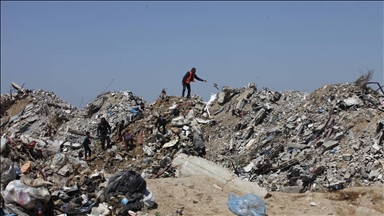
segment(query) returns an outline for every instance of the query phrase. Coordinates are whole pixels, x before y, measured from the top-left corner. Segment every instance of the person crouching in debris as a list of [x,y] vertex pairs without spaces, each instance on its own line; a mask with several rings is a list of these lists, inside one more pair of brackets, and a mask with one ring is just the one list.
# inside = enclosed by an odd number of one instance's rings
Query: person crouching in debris
[[182,80],[183,89],[182,92],[182,97],[184,97],[186,87],[188,91],[187,96],[187,98],[190,98],[191,89],[190,84],[190,82],[194,82],[194,79],[204,82],[208,82],[207,81],[200,78],[196,75],[196,68],[193,67],[192,69],[185,74]]
[[91,155],[91,150],[89,146],[91,144],[90,137],[90,132],[86,132],[86,135],[83,141],[82,145],[84,148],[84,153],[85,151],[84,156],[86,161],[87,159],[87,153],[89,153],[88,155],[90,159]]
[[118,140],[117,140],[118,142],[123,140],[122,134],[123,136],[122,132],[124,128],[125,122],[124,120],[120,120],[122,121],[118,123],[117,128]]
[[161,92],[161,94],[159,96],[160,99],[163,100],[167,98],[167,95],[165,87]]
[[129,112],[131,113],[130,116],[130,121],[132,121],[132,116],[136,116],[139,112],[144,113],[144,103],[142,103],[138,106],[135,106],[130,108]]
[[104,117],[100,119],[102,120],[101,121],[98,125],[97,132],[97,136],[100,138],[102,150],[104,151],[105,149],[105,140],[107,140],[107,147],[109,147],[111,142],[109,135],[110,133],[111,135],[111,127]]
[[157,123],[156,121],[155,127],[157,127],[158,131],[162,133],[164,135],[166,131],[165,127],[166,125],[166,120],[162,117],[164,116],[160,115],[159,116],[157,119]]
[[132,147],[133,145],[133,139],[132,135],[128,132],[126,132],[123,137],[125,146],[125,150],[128,151],[129,151],[131,145]]

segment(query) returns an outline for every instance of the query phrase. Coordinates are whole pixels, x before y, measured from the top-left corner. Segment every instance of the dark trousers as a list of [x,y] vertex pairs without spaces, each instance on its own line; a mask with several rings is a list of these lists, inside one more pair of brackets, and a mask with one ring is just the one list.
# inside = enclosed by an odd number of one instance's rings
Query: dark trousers
[[88,144],[86,144],[85,146],[84,144],[84,149],[85,153],[84,154],[85,158],[87,158],[87,153],[90,153],[88,155],[90,158],[91,154],[91,150]]
[[105,150],[105,140],[107,140],[107,147],[109,147],[111,142],[110,138],[106,133],[105,135],[101,134],[100,138],[102,150]]
[[190,96],[191,90],[190,84],[189,83],[185,83],[183,84],[182,97],[184,97],[185,91],[187,87],[188,92],[187,93],[187,98],[191,97]]

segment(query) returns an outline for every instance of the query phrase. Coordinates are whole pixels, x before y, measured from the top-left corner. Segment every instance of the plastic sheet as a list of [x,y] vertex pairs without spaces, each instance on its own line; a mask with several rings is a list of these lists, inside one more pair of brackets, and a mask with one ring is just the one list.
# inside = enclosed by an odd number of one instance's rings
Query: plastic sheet
[[262,216],[266,215],[266,205],[264,201],[259,197],[254,194],[251,193],[247,194],[243,197],[239,197],[233,194],[229,194],[227,204],[230,210],[234,213],[241,216]]

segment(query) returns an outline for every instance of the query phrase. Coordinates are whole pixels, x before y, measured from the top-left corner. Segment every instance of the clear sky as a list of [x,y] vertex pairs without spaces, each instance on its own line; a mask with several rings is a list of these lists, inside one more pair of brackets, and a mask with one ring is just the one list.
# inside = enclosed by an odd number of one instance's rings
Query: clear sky
[[326,84],[355,81],[360,75],[359,70],[375,69],[373,80],[384,84],[383,73],[383,2],[203,2],[146,2],[142,1],[130,2],[10,2],[1,1],[1,93],[7,93],[11,87],[11,82],[15,82],[29,89],[41,89],[54,92],[60,97],[73,105],[79,106],[83,97],[83,106],[94,99],[112,82],[106,91],[119,91],[129,89],[151,103],[157,98],[163,88],[167,88],[169,95],[181,95],[181,80],[185,73],[196,66],[198,76],[209,81],[192,83],[192,94],[197,94],[208,100],[211,92],[216,93],[213,83],[223,86],[241,87],[252,81],[260,88],[265,87],[275,91],[298,90],[310,92]]

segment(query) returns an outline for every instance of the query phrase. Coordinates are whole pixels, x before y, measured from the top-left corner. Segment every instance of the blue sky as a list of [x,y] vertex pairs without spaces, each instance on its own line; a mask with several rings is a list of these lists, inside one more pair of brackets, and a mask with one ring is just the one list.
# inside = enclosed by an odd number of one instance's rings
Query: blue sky
[[163,88],[167,88],[169,95],[181,95],[181,78],[192,67],[197,67],[197,75],[209,82],[192,82],[192,94],[197,94],[208,100],[211,92],[216,93],[213,83],[223,86],[241,87],[252,81],[260,88],[265,87],[275,91],[298,90],[310,92],[326,84],[354,81],[360,75],[359,68],[365,72],[368,68],[376,70],[373,79],[384,84],[383,73],[383,2],[142,2],[1,2],[1,93],[9,92],[11,82],[15,82],[29,89],[42,89],[53,92],[73,105],[79,106],[83,97],[83,106],[97,97],[107,86],[113,80],[107,91],[119,91],[129,89],[151,103],[157,98]]

